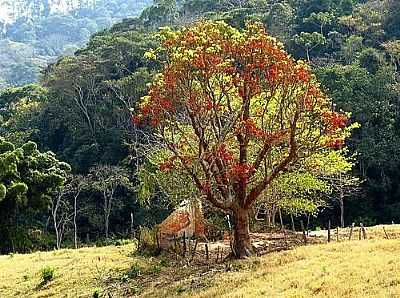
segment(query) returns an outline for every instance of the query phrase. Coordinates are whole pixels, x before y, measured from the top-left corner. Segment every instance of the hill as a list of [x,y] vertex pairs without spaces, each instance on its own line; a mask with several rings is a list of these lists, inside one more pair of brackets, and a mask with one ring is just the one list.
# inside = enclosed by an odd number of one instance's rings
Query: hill
[[[83,248],[76,250],[63,250],[51,252],[40,252],[32,254],[0,256],[0,297],[90,297],[97,292],[101,297],[109,293],[116,297],[122,297],[138,295],[145,297],[175,297],[179,294],[183,297],[397,297],[400,293],[400,255],[398,254],[400,230],[400,225],[385,226],[388,236],[392,239],[383,239],[385,236],[382,225],[367,229],[369,240],[355,241],[342,240],[338,242],[298,247],[292,250],[269,253],[259,258],[215,264],[213,260],[206,266],[190,264],[185,260],[176,260],[173,256],[147,257],[134,254],[135,245],[131,243],[125,245],[96,248]],[[43,284],[41,270],[47,266],[55,270],[54,279],[47,284]],[[341,233],[346,234],[349,230],[343,229]]]
[[151,0],[91,1],[63,1],[41,0],[35,1],[19,0],[17,1],[0,1],[0,89],[11,86],[27,84],[37,81],[41,70],[49,63],[53,62],[62,55],[71,55],[88,41],[91,35],[109,27],[125,18],[138,16],[146,6],[151,4]]

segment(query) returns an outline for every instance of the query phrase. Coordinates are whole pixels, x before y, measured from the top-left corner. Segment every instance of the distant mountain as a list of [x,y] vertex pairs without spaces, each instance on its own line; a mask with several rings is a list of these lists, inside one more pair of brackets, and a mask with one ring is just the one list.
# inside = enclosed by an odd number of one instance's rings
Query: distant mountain
[[138,16],[144,8],[151,4],[153,0],[13,0],[0,0],[0,89],[10,86],[21,85],[34,82],[38,79],[41,68],[55,60],[61,55],[69,55],[86,43],[91,35],[112,25],[125,18]]

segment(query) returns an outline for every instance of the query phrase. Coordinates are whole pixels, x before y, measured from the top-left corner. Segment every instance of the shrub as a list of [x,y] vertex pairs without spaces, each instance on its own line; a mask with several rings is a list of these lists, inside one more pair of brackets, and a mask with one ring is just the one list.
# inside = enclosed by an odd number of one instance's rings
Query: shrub
[[153,265],[149,270],[148,272],[152,274],[159,274],[161,271],[161,266],[157,265]]
[[134,263],[131,267],[127,274],[128,277],[131,278],[135,278],[139,276],[140,276],[141,272],[141,269],[138,263]]
[[93,294],[92,297],[95,298],[100,298],[100,291],[97,289],[96,289]]
[[139,254],[146,256],[156,256],[160,254],[160,250],[157,237],[158,229],[154,228],[151,229],[149,228],[144,227],[140,229],[139,234],[138,244],[138,248],[137,250]]
[[170,260],[168,258],[164,257],[160,260],[160,261],[159,265],[163,267],[168,267],[170,264]]
[[50,266],[47,266],[43,268],[42,267],[41,272],[42,284],[46,284],[54,279],[55,273],[55,268],[54,268]]

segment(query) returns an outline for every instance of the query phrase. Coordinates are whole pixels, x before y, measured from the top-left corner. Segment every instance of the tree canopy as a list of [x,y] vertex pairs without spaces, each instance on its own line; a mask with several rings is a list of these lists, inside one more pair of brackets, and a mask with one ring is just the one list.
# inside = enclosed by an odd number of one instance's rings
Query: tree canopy
[[330,150],[342,147],[351,130],[347,125],[347,117],[344,113],[333,111],[331,102],[321,91],[305,63],[288,57],[281,44],[267,34],[262,25],[250,22],[242,32],[222,22],[201,22],[180,31],[172,31],[167,28],[160,32],[161,45],[157,52],[150,51],[145,55],[150,58],[159,54],[163,63],[163,70],[152,83],[148,96],[144,97],[140,109],[141,113],[132,120],[138,123],[145,119],[155,128],[156,136],[170,153],[170,158],[159,166],[165,170],[179,166],[192,178],[196,186],[212,204],[221,209],[232,212],[235,223],[235,252],[238,257],[248,255],[251,251],[248,223],[248,210],[272,182],[282,173],[293,167],[303,159],[323,150]]

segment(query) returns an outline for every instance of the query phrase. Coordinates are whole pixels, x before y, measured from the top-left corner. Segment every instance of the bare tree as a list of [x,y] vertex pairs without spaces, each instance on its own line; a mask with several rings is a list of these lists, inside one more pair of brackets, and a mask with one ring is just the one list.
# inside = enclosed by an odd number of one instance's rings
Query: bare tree
[[53,222],[53,224],[56,236],[56,249],[60,249],[61,245],[64,235],[67,224],[71,222],[72,216],[71,210],[72,208],[67,198],[66,193],[66,189],[63,187],[58,190],[58,191],[51,199],[51,211]]
[[78,228],[77,224],[78,206],[78,199],[82,191],[87,185],[87,179],[84,177],[80,175],[75,175],[77,176],[72,176],[69,184],[68,185],[68,192],[72,195],[73,203],[73,215],[74,237],[74,246],[76,250],[78,247]]
[[117,166],[103,165],[97,165],[91,169],[89,174],[90,182],[91,187],[100,192],[103,198],[104,226],[105,237],[108,239],[109,235],[109,220],[116,197],[116,191],[118,187],[124,187],[130,189],[131,187],[131,183],[129,179],[129,174],[126,169]]
[[359,178],[353,176],[347,173],[341,173],[337,175],[327,178],[333,190],[333,200],[339,202],[340,212],[340,224],[343,229],[345,227],[344,214],[344,202],[345,198],[353,194],[360,192],[360,184],[362,183]]

